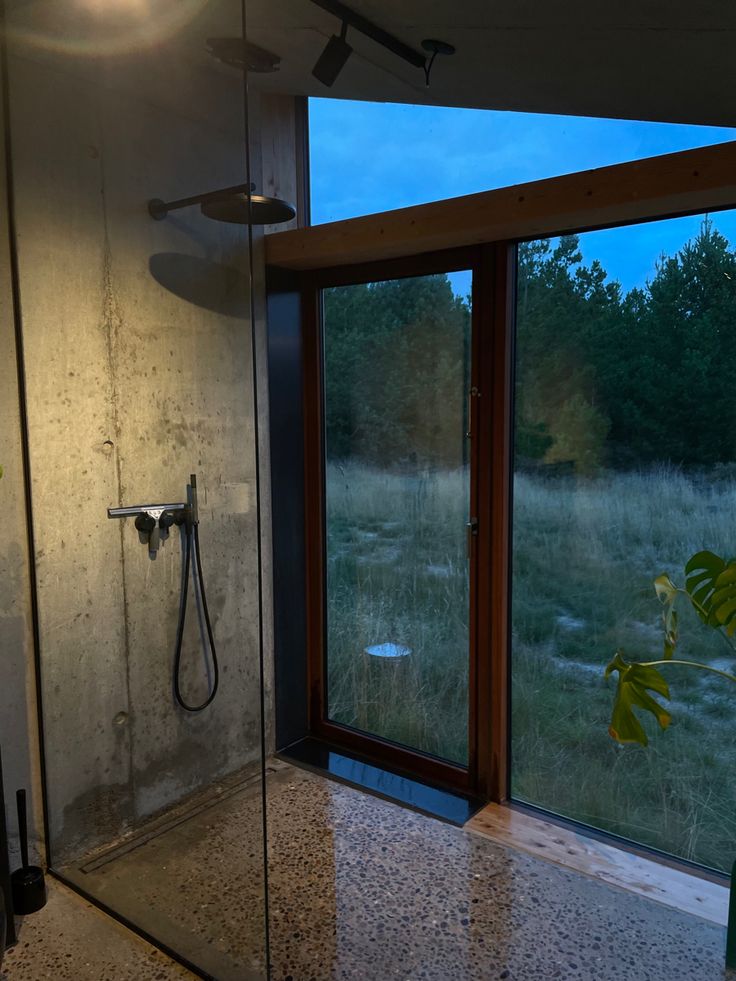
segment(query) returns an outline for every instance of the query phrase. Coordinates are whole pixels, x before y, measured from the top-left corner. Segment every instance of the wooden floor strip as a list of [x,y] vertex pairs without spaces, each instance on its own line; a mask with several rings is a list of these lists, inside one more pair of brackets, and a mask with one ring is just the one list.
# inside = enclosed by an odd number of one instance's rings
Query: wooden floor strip
[[502,844],[636,893],[666,905],[725,926],[727,922],[728,902],[728,889],[724,886],[637,855],[505,805],[489,804],[465,825],[466,829]]

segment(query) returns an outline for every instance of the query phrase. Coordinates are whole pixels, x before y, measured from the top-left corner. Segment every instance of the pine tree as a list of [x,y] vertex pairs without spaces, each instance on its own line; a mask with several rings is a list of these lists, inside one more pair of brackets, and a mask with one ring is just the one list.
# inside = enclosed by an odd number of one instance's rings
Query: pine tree
[[630,296],[627,306],[628,321],[620,349],[619,400],[614,410],[612,437],[622,444],[628,444],[639,462],[666,461],[687,466],[707,465],[735,459],[736,440],[727,421],[733,399],[731,373],[736,360],[736,256],[710,219],[705,218],[698,234],[673,257],[663,257],[645,291]]

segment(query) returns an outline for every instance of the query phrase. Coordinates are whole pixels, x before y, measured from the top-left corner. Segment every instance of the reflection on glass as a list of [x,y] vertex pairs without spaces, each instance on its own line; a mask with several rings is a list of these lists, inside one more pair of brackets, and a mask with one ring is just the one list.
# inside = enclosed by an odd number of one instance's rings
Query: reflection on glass
[[468,298],[456,294],[449,278],[443,274],[330,289],[324,292],[327,558],[327,662],[329,719],[456,762],[467,762],[468,642],[468,570],[465,535],[469,504],[469,468],[465,413],[469,376],[470,307]]
[[[722,679],[673,668],[664,669],[672,691],[674,721],[665,733],[643,718],[650,746],[618,745],[607,735],[615,684],[603,682],[603,670],[618,649],[635,661],[662,657],[662,622],[652,583],[664,571],[682,585],[684,563],[704,547],[726,556],[734,554],[734,504],[736,500],[736,444],[731,425],[736,337],[736,251],[719,229],[733,228],[733,213],[696,222],[686,219],[525,244],[519,247],[513,557],[513,793],[516,797],[685,858],[723,869],[730,866],[736,829],[736,786],[732,778],[736,747],[732,691]],[[734,653],[682,607],[682,652],[733,671]],[[595,258],[607,254],[606,268]]]
[[[261,729],[256,591],[257,576],[247,228],[210,220],[192,207],[155,222],[146,208],[150,198],[177,199],[247,181],[243,73],[220,64],[207,51],[207,38],[242,34],[242,7],[227,0],[185,0],[175,3],[43,1],[6,5],[12,162],[33,498],[49,840],[52,866],[67,879],[196,966],[203,976],[252,979],[266,976]],[[130,520],[109,522],[108,506],[181,499],[190,473],[199,476],[202,566],[221,674],[217,697],[202,713],[185,713],[172,697],[172,680],[183,560],[179,528],[174,527],[152,563]],[[191,586],[181,665],[182,693],[189,704],[205,701],[213,660],[204,657]],[[64,447],[62,463],[48,446]]]

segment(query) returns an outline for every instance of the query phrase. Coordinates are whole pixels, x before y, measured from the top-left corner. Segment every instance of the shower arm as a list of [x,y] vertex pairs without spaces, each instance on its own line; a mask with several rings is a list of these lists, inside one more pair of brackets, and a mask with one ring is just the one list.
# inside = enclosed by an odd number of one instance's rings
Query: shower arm
[[239,194],[247,194],[255,191],[255,183],[246,183],[219,189],[215,191],[167,202],[160,199],[154,199],[148,202],[149,215],[157,220],[162,220],[172,211],[198,204],[202,204]]

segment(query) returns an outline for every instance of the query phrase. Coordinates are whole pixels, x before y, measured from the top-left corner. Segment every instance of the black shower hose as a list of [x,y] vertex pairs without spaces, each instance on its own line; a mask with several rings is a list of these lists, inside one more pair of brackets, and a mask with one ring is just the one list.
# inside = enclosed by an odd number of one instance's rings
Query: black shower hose
[[[182,581],[182,589],[179,618],[177,629],[174,665],[174,692],[177,703],[185,710],[194,713],[203,711],[214,700],[219,684],[219,668],[216,649],[207,605],[202,567],[198,528],[198,524],[188,520],[182,528],[185,546],[185,565]],[[198,582],[201,607],[204,617],[213,665],[213,681],[211,690],[207,698],[200,705],[192,705],[186,702],[181,692],[180,681],[182,646],[187,607],[188,584],[191,565],[192,543],[194,550],[194,561],[196,568],[194,572],[195,591]]]

